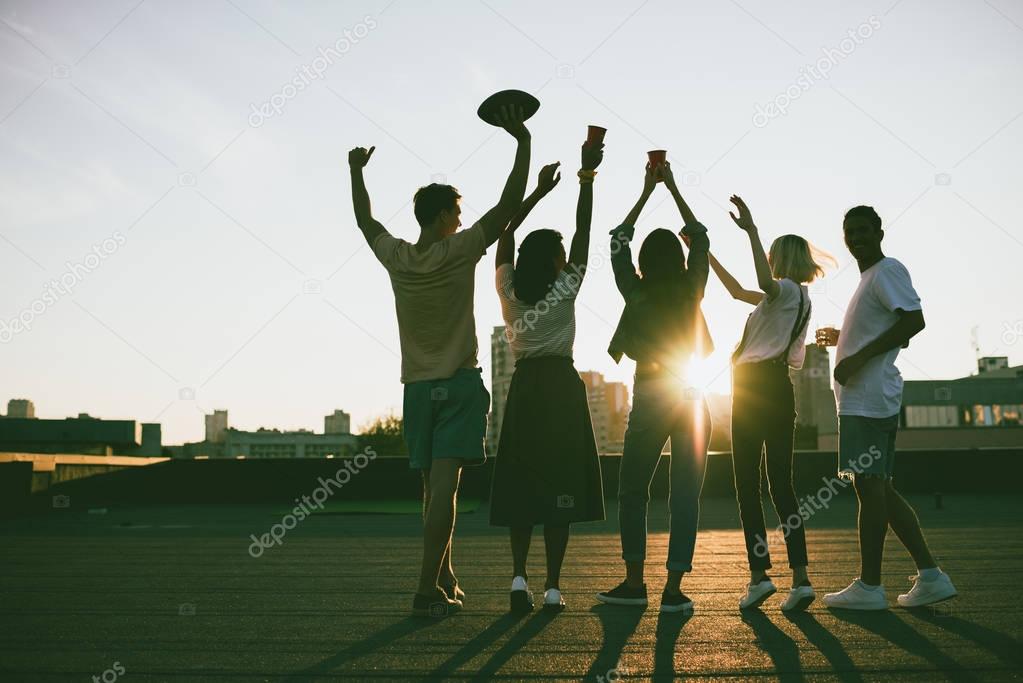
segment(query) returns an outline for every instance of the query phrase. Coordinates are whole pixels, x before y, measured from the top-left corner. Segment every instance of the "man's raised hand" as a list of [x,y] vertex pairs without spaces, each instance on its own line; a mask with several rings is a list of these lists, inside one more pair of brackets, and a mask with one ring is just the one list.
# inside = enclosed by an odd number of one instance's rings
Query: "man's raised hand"
[[746,231],[757,230],[750,211],[742,199],[738,195],[733,195],[730,200],[738,210],[739,214],[737,217],[733,212],[728,213],[737,226]]
[[518,141],[526,140],[530,138],[530,133],[524,123],[524,113],[522,107],[518,107],[502,105],[499,112],[497,119],[499,126],[504,129]]
[[368,149],[361,147],[357,147],[350,150],[348,157],[349,164],[352,169],[360,169],[366,166],[375,150],[375,146]]

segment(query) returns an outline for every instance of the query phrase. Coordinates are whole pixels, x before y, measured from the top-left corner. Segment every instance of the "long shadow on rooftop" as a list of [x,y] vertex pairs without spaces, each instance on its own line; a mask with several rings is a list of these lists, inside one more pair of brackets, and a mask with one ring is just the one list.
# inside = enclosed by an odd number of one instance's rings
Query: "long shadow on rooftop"
[[811,613],[803,611],[792,613],[784,612],[783,615],[802,632],[809,642],[819,650],[842,680],[854,683],[859,683],[864,680],[852,659],[848,654],[838,638],[818,622],[816,618]]
[[741,610],[742,621],[752,629],[756,638],[756,643],[758,647],[767,653],[773,663],[775,672],[781,682],[800,682],[805,680],[803,673],[797,645],[793,639],[780,629],[760,609]]
[[954,614],[955,603],[944,603],[935,606],[909,609],[903,611],[915,618],[933,625],[972,642],[990,652],[1015,670],[1023,669],[1023,641],[1015,637],[963,619]]
[[356,657],[360,657],[372,653],[417,631],[440,622],[440,619],[434,619],[410,616],[381,630],[358,642],[352,644],[336,654],[301,671],[289,675],[285,680],[292,681],[312,681],[329,674]]
[[676,680],[674,657],[679,636],[683,627],[692,617],[692,612],[688,613],[660,613],[657,620],[654,662],[653,681],[672,681]]
[[444,681],[449,679],[457,669],[484,651],[523,618],[521,615],[506,613],[477,635],[466,643],[455,653],[431,672],[426,678],[431,681]]
[[909,653],[925,660],[941,672],[954,672],[954,679],[958,681],[981,681],[975,674],[963,668],[961,664],[951,657],[937,645],[925,637],[895,614],[889,610],[860,612],[852,610],[831,609],[830,613],[840,620],[860,627],[877,635]]
[[499,670],[511,657],[522,649],[530,640],[537,636],[558,614],[541,610],[532,615],[506,643],[496,652],[490,658],[480,669],[478,673],[471,679],[474,681],[490,681]]
[[599,617],[603,631],[603,643],[601,648],[586,674],[583,680],[594,680],[598,675],[611,680],[609,673],[619,670],[620,656],[629,639],[633,634],[645,613],[645,608],[599,604],[592,607],[590,611]]

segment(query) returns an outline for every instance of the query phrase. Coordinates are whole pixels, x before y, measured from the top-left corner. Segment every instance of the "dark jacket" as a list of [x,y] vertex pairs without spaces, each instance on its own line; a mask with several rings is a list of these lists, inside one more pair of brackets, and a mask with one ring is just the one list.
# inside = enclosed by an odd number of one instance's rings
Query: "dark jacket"
[[680,358],[688,358],[694,351],[704,358],[713,351],[713,343],[700,307],[709,273],[709,240],[706,229],[702,224],[696,223],[683,228],[683,233],[692,239],[684,275],[676,282],[658,284],[655,291],[639,277],[632,259],[630,244],[635,232],[634,226],[623,224],[611,231],[611,262],[616,284],[627,304],[607,350],[617,363],[623,354],[639,362],[668,362]]

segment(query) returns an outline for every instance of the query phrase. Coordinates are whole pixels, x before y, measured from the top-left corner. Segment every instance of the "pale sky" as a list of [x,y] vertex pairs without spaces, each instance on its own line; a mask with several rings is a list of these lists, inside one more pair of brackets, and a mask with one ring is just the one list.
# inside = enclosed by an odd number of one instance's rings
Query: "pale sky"
[[[593,253],[636,199],[647,149],[665,148],[696,214],[710,229],[712,250],[749,288],[755,285],[748,243],[724,211],[730,193],[743,195],[766,239],[796,231],[835,255],[843,268],[812,288],[815,325],[838,322],[859,276],[841,241],[841,214],[854,204],[873,204],[886,222],[885,251],[905,262],[922,297],[928,326],[898,362],[906,379],[951,378],[974,372],[973,328],[984,355],[1008,355],[1012,364],[1023,364],[1022,229],[1018,206],[1023,177],[1023,5],[1007,0],[840,2],[679,2],[667,0],[559,3],[500,0],[420,3],[408,0],[331,3],[252,1],[4,2],[0,9],[0,399],[31,398],[42,418],[79,414],[162,422],[165,444],[203,438],[202,412],[228,408],[232,426],[322,429],[322,417],[338,407],[352,413],[354,427],[401,406],[397,332],[390,286],[354,224],[345,154],[353,145],[378,146],[366,173],[376,215],[396,236],[416,239],[411,194],[438,173],[461,190],[466,226],[496,201],[513,160],[514,142],[474,116],[479,102],[495,90],[514,87],[534,92],[543,104],[533,120],[533,178],[542,163],[561,159],[567,176],[523,226],[573,230],[579,145],[590,122],[609,128],[595,192]],[[605,350],[622,305],[607,266],[591,270],[579,299],[576,366],[630,382],[631,361],[616,367]],[[732,301],[712,275],[704,310],[719,351],[711,362],[712,389],[728,391],[727,355],[739,337],[749,307]],[[501,322],[490,251],[477,270],[476,315],[484,375],[489,384],[489,330]],[[681,226],[668,193],[659,188],[639,224],[639,239],[654,227]],[[754,116],[779,97],[789,100],[785,114]],[[316,70],[302,90],[284,89],[292,79]],[[270,100],[279,105],[269,118],[252,114]],[[316,58],[337,45],[331,64]],[[823,59],[830,72],[807,71]]]

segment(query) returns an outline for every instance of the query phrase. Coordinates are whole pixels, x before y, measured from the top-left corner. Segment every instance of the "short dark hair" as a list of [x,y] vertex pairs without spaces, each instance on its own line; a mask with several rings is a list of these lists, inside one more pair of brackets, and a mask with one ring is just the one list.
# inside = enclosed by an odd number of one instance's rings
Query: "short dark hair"
[[453,186],[433,183],[418,189],[413,198],[415,216],[420,226],[425,228],[432,223],[442,211],[454,209],[461,196]]
[[864,205],[860,205],[852,208],[847,211],[844,217],[845,221],[851,218],[865,218],[871,223],[874,228],[881,229],[882,225],[882,220],[873,207]]

